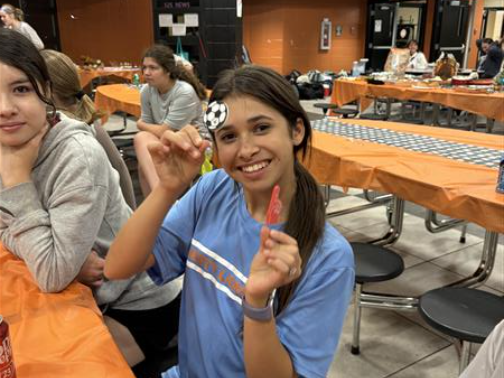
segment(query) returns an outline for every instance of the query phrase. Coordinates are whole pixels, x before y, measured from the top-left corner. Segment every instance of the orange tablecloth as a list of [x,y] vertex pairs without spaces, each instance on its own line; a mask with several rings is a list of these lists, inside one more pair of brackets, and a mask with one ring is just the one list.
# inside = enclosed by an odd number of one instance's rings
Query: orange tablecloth
[[80,78],[80,83],[83,88],[91,82],[94,78],[99,77],[110,76],[114,76],[127,79],[127,80],[132,81],[134,74],[141,74],[140,68],[128,68],[128,69],[116,67],[103,67],[105,68],[93,69],[85,69],[79,68],[78,70]]
[[[311,160],[307,164],[309,169],[320,183],[350,187],[372,189],[395,194],[402,198],[433,210],[442,214],[476,223],[489,230],[504,233],[504,194],[496,194],[497,170],[483,166],[453,160],[436,155],[414,152],[394,147],[314,131]],[[346,120],[344,122],[434,137],[443,140],[496,149],[504,150],[504,137],[493,135],[424,126],[415,126],[397,123],[360,120]]]
[[[116,111],[122,111],[137,117],[138,119],[141,114],[141,108],[140,93],[138,89],[124,84],[113,84],[111,85],[106,85],[97,87],[95,97],[95,106],[108,115],[102,118],[103,124],[108,118],[108,116]],[[206,89],[207,99],[209,99],[211,95],[211,90]]]
[[372,85],[360,80],[349,80],[339,79],[335,81],[332,96],[332,102],[340,106],[356,100],[360,100],[362,109],[367,108],[371,102],[366,96],[376,96],[393,98],[401,100],[411,100],[435,103],[481,115],[504,122],[504,93],[497,93],[487,94],[460,92],[455,89],[435,88],[420,89],[407,85],[400,84]]
[[[112,85],[104,85],[96,88],[95,103],[96,108],[109,115],[117,111],[122,111],[137,117],[138,119],[141,114],[140,94],[138,89],[132,86],[121,84],[114,84]],[[105,122],[108,117],[108,115],[101,120]]]
[[0,313],[9,324],[14,360],[18,378],[53,378],[57,377],[74,378],[135,378],[118,349],[102,320],[101,314],[92,296],[90,289],[81,284],[75,283],[61,293],[53,294],[42,293],[35,284],[24,262],[16,258],[0,245]]

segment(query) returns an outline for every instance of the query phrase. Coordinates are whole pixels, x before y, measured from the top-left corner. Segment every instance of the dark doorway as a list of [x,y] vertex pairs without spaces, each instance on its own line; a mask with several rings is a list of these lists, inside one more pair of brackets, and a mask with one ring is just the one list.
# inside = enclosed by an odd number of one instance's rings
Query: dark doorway
[[57,17],[56,4],[56,0],[37,0],[35,1],[19,0],[17,1],[8,1],[13,5],[22,9],[25,14],[25,21],[31,25],[35,29],[42,40],[46,48],[51,49],[60,50],[60,45]]
[[424,39],[424,35],[426,15],[426,3],[414,3],[402,2],[399,7],[397,16],[398,20],[395,46],[401,48],[406,48],[408,44],[411,40],[417,40],[420,50],[422,50]]
[[397,23],[396,15],[399,3],[371,3],[369,6],[368,15],[369,25],[367,33],[366,56],[369,60],[369,67],[374,70],[379,70],[383,69],[387,56],[390,50],[395,44],[396,25]]
[[467,48],[466,44],[471,8],[468,0],[437,0],[435,11],[435,18],[433,30],[433,35],[430,54],[431,60],[437,59],[442,52],[452,54],[462,67],[463,66]]
[[410,40],[415,39],[419,42],[420,51],[422,50],[423,44],[426,14],[426,5],[425,1],[411,1],[407,0],[397,1],[370,0],[368,7],[368,24],[366,40],[366,56],[369,60],[369,67],[374,70],[382,70],[389,52],[392,47],[398,47],[405,48]]
[[[493,7],[491,8],[485,8],[483,14],[482,25],[481,30],[480,39],[489,38],[496,40],[504,38],[504,22],[502,22],[504,13],[504,7]],[[482,54],[482,50],[478,49],[478,65],[479,67],[480,58]]]
[[504,7],[496,7],[492,8],[485,8],[483,14],[483,19],[481,33],[480,38],[489,38],[497,40],[504,37],[504,22],[502,22],[502,16],[504,13]]

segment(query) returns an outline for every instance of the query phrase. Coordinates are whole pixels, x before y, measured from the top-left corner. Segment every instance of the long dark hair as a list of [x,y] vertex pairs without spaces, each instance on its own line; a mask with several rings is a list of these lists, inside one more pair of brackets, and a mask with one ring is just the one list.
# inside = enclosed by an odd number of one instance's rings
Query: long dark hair
[[26,37],[20,33],[6,28],[0,28],[0,62],[17,69],[23,72],[27,77],[40,100],[49,106],[52,110],[52,117],[54,117],[56,109],[54,104],[50,97],[51,89],[51,82],[47,67],[45,62],[35,45]]
[[[294,159],[294,171],[296,179],[296,185],[295,194],[289,206],[288,218],[283,230],[297,240],[302,263],[303,273],[317,243],[323,235],[325,222],[325,211],[323,197],[315,180],[297,159],[298,154],[305,158],[311,142],[311,124],[294,91],[286,79],[271,69],[255,65],[247,65],[234,70],[225,71],[220,77],[213,89],[210,101],[223,100],[227,97],[234,96],[250,96],[279,112],[288,122],[292,134],[299,119],[303,122],[305,130],[304,138],[301,143],[293,148]],[[287,306],[292,295],[299,282],[300,278],[277,290],[278,300],[277,315]]]
[[160,45],[154,45],[145,51],[142,60],[146,58],[152,58],[161,66],[166,73],[169,73],[171,79],[177,79],[182,80],[190,84],[194,89],[199,99],[204,101],[207,97],[206,90],[203,84],[199,81],[195,75],[187,71],[187,70],[176,63],[173,51],[168,46]]

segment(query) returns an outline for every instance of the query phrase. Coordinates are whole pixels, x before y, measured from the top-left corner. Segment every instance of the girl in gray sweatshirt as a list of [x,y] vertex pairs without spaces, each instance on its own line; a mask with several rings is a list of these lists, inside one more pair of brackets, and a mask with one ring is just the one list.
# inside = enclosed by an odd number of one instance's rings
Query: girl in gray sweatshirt
[[[33,44],[23,35],[8,29],[0,29],[0,162],[0,242],[15,255],[24,261],[41,290],[47,292],[60,292],[74,281],[93,250],[102,258],[107,254],[110,244],[131,213],[121,193],[118,173],[112,167],[105,152],[94,136],[92,127],[56,112],[49,95],[50,79],[44,60]],[[170,323],[164,310],[178,293],[164,286],[158,288],[144,272],[128,280],[106,281],[94,290],[95,299],[105,313],[117,311],[133,316],[138,313],[147,325],[154,325],[154,329],[128,327],[146,356],[157,347],[163,349],[167,343],[167,328],[158,328]],[[149,345],[149,330],[153,340],[157,339],[161,345]]]

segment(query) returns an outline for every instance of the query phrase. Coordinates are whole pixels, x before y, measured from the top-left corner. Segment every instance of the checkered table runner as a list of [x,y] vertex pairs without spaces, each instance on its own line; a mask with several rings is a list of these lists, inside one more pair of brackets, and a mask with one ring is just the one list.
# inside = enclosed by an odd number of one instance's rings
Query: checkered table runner
[[498,169],[500,160],[503,156],[504,150],[500,150],[441,140],[433,137],[418,135],[381,128],[377,128],[358,125],[335,121],[326,118],[312,122],[312,128],[318,131],[351,138],[363,140],[375,143],[383,144],[408,150],[418,152],[434,154],[447,158]]

